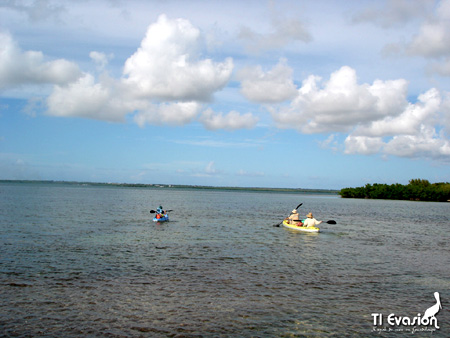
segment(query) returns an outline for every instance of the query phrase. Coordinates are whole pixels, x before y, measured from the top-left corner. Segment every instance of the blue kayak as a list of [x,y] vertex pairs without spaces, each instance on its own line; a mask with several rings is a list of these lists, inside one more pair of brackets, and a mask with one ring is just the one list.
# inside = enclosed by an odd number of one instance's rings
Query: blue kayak
[[169,221],[169,216],[170,215],[166,214],[162,217],[158,218],[155,216],[153,219],[154,222],[162,222]]

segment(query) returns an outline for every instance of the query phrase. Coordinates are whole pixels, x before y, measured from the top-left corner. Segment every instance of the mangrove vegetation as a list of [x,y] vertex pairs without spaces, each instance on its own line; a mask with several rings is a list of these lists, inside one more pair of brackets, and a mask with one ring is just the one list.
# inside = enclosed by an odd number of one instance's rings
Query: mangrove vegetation
[[340,196],[344,198],[357,198],[380,199],[403,200],[428,201],[436,201],[441,202],[450,201],[450,182],[432,183],[424,179],[411,179],[408,185],[396,184],[367,184],[363,187],[349,188],[340,189]]

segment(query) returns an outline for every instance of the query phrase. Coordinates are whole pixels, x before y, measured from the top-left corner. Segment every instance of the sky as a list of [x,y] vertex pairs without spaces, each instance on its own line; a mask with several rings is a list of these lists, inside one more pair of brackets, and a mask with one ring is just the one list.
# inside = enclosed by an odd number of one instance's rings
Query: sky
[[85,0],[76,1],[30,0],[0,0],[0,179],[84,181],[95,182],[329,189],[361,186],[368,183],[405,184],[415,177],[433,182],[450,182],[450,0],[417,0],[279,1]]

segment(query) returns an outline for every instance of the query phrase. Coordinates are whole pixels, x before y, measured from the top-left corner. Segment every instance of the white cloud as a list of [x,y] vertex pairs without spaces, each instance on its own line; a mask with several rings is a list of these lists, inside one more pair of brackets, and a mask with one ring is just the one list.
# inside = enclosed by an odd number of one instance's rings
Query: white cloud
[[109,60],[113,58],[113,54],[107,55],[104,53],[99,52],[95,51],[91,51],[93,52],[90,52],[89,56],[96,64],[99,70],[104,70],[107,65],[109,61]]
[[76,80],[81,74],[79,67],[72,62],[63,59],[59,59],[52,61],[46,61],[42,52],[36,51],[22,51],[13,40],[9,33],[0,33],[0,89],[14,88],[22,85],[53,84],[65,84]]
[[93,76],[89,74],[85,74],[80,80],[69,85],[65,86],[55,86],[53,93],[47,98],[48,111],[47,113],[54,116],[62,116],[79,117],[95,119],[114,122],[124,122],[125,116],[134,112],[134,120],[141,128],[147,124],[160,125],[183,125],[191,122],[197,117],[201,105],[195,101],[187,102],[165,102],[153,103],[149,100],[140,99],[136,99],[129,95],[128,88],[124,87],[122,83],[103,74],[98,83]]
[[350,154],[362,154],[366,155],[378,153],[384,144],[381,137],[375,137],[357,136],[349,135],[345,141],[345,153]]
[[404,111],[399,115],[394,117],[390,116],[374,121],[367,125],[358,127],[349,135],[345,141],[346,153],[372,154],[380,152],[401,157],[412,157],[445,158],[450,156],[450,143],[444,131],[439,132],[436,130],[441,128],[449,130],[449,121],[441,116],[441,94],[435,89],[431,89],[418,97],[418,103],[408,105]]
[[64,117],[79,117],[96,119],[117,122],[123,121],[126,114],[136,106],[135,102],[123,100],[114,90],[113,80],[96,83],[95,78],[89,74],[85,74],[79,80],[68,85],[64,86],[57,85],[47,100],[48,111],[46,112],[50,115]]
[[312,40],[312,36],[302,21],[297,15],[291,18],[278,12],[277,11],[274,6],[270,6],[270,22],[272,31],[265,33],[258,33],[249,27],[245,26],[241,27],[239,37],[244,43],[247,50],[252,53],[258,53],[262,51],[282,48],[288,44],[296,41],[305,42],[309,42]]
[[163,125],[183,125],[191,122],[198,114],[201,105],[196,102],[173,102],[175,103],[148,104],[146,108],[140,110],[134,117],[135,122],[142,127],[146,124]]
[[201,42],[199,30],[188,21],[183,19],[170,20],[165,15],[161,15],[155,24],[150,25],[139,49],[126,61],[124,69],[124,83],[133,89],[135,95],[142,98],[156,98],[164,100],[203,101],[208,101],[216,91],[222,89],[228,82],[234,65],[230,57],[221,63],[216,63],[209,59],[199,59],[199,50]]
[[445,158],[450,158],[450,142],[446,139],[438,135],[433,127],[422,125],[419,131],[416,135],[401,135],[393,137],[384,147],[384,152],[387,154],[403,157],[422,157],[438,159]]
[[262,103],[272,103],[281,102],[293,98],[298,94],[292,78],[293,70],[287,66],[287,62],[286,59],[281,59],[277,65],[271,70],[265,73],[260,66],[250,67],[244,68],[239,72],[238,77],[241,81],[241,91],[244,96],[251,101]]
[[340,149],[339,143],[337,139],[337,134],[331,134],[323,141],[321,141],[317,144],[319,144],[321,148],[327,149],[331,149],[334,151],[339,151]]
[[421,124],[425,123],[432,124],[436,123],[436,115],[440,107],[441,101],[439,92],[433,88],[418,97],[418,102],[414,104],[410,103],[400,115],[396,116],[387,116],[386,118],[374,121],[368,125],[359,127],[352,133],[356,135],[383,136],[391,136],[400,134],[409,135],[413,135],[417,133]]
[[399,114],[407,104],[406,97],[407,82],[403,80],[384,81],[376,80],[372,85],[366,84],[358,85],[355,69],[345,66],[331,74],[329,81],[319,88],[321,78],[313,75],[309,76],[302,84],[302,86],[298,91],[298,95],[291,103],[289,107],[282,107],[277,111],[272,108],[272,116],[280,128],[292,128],[308,134],[341,131],[349,131],[356,125],[369,122],[385,116]]
[[363,8],[354,15],[352,19],[354,23],[371,22],[385,28],[389,28],[398,25],[402,25],[418,17],[425,17],[430,8],[434,4],[434,0],[419,1],[399,0],[388,0],[386,1],[379,1],[371,3],[370,7]]
[[250,129],[254,127],[259,120],[250,113],[247,113],[242,115],[235,111],[231,111],[227,114],[220,113],[216,113],[210,109],[206,109],[201,115],[199,119],[206,129],[212,130],[223,129],[229,130],[244,129]]
[[450,0],[444,0],[439,3],[436,9],[435,15],[431,16],[420,28],[419,32],[407,47],[408,53],[415,55],[420,55],[426,57],[433,57],[449,56],[450,52]]
[[[39,52],[21,52],[8,34],[0,35],[0,89],[29,83],[45,83],[54,84],[53,90],[46,100],[48,115],[64,117],[78,117],[117,122],[123,122],[127,114],[134,114],[134,121],[142,127],[146,124],[183,125],[191,122],[198,117],[202,101],[210,100],[213,94],[228,82],[233,68],[232,60],[228,59],[222,63],[216,63],[209,59],[200,59],[201,38],[200,31],[184,19],[170,20],[162,14],[157,22],[149,26],[140,48],[126,61],[122,78],[117,79],[109,77],[106,72],[97,79],[91,74],[81,72],[76,65],[62,59],[45,63],[43,54]],[[234,111],[225,116],[221,115],[206,114],[202,115],[202,122],[211,129],[223,128],[227,129],[250,128],[257,122],[250,114],[240,115]],[[98,70],[103,71],[113,56],[93,50],[88,56],[98,65]]]
[[[407,83],[404,79],[385,81],[377,80],[371,84],[358,84],[355,70],[349,67],[343,67],[331,75],[329,80],[322,84],[320,77],[312,75],[303,82],[298,95],[288,107],[270,108],[273,118],[280,128],[296,129],[305,134],[337,132],[348,133],[344,143],[345,148],[344,152],[348,154],[374,154],[379,153],[404,157],[426,157],[436,159],[449,157],[450,145],[447,134],[450,129],[450,104],[449,93],[443,101],[440,91],[434,88],[418,96],[417,102],[411,104],[407,99]],[[322,143],[322,146],[335,149],[339,149],[333,137]]]

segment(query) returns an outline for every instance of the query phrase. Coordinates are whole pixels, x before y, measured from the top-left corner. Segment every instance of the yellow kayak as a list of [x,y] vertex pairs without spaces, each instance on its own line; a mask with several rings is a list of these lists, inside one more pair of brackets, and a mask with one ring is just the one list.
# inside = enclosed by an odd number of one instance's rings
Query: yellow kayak
[[283,226],[290,229],[298,231],[309,232],[319,232],[320,229],[316,227],[310,227],[298,226],[293,224],[289,224],[287,220],[285,219],[283,222]]

